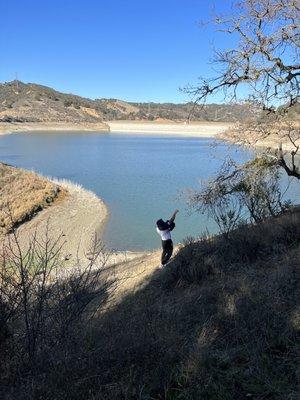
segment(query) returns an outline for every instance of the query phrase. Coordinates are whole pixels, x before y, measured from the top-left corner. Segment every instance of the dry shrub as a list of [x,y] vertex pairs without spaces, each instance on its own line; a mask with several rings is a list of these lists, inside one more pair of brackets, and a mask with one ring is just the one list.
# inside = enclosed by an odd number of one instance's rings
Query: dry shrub
[[[43,399],[77,400],[152,399],[182,399],[233,400],[256,399],[293,400],[297,398],[296,374],[297,364],[297,329],[299,333],[299,312],[297,308],[300,281],[298,275],[300,252],[298,227],[299,216],[297,212],[270,220],[260,227],[256,226],[240,234],[239,239],[230,235],[225,238],[236,244],[236,252],[220,237],[216,238],[224,251],[217,254],[213,239],[187,243],[190,252],[185,267],[190,263],[196,266],[199,261],[199,248],[215,250],[212,272],[202,274],[201,284],[170,285],[170,274],[178,274],[176,256],[165,271],[158,270],[141,285],[125,295],[120,302],[110,307],[106,300],[107,291],[100,292],[84,311],[69,324],[68,317],[81,307],[82,302],[94,296],[94,290],[82,293],[76,279],[57,281],[59,297],[45,315],[48,321],[46,334],[39,336],[33,366],[29,369],[26,347],[26,332],[23,313],[10,324],[2,342],[3,364],[0,375],[0,397],[6,400]],[[265,243],[264,250],[250,256],[250,251],[244,248],[246,243],[253,251],[264,239]],[[95,303],[106,306],[97,313],[92,312]],[[0,305],[6,314],[10,303],[2,307],[3,300]],[[245,252],[244,258],[240,252],[243,248]],[[26,362],[20,364],[20,358]],[[223,253],[228,248],[228,254]]]
[[[286,253],[276,254],[268,259],[257,257],[257,261],[247,265],[240,263],[240,268],[230,269],[224,273],[205,280],[205,284],[188,284],[170,287],[168,279],[173,266],[162,272],[156,272],[142,288],[128,294],[118,306],[96,321],[94,327],[92,353],[88,358],[89,364],[81,371],[76,371],[77,375],[68,398],[109,399],[192,399],[243,400],[247,398],[283,400],[297,398],[296,374],[297,358],[297,303],[299,296],[299,277],[297,273],[300,254],[297,246]],[[72,379],[70,371],[67,379]]]
[[194,241],[190,240],[185,246],[181,248],[172,266],[170,277],[173,282],[183,281],[191,283],[199,283],[209,277],[224,273],[228,273],[228,271],[247,266],[260,260],[265,261],[272,257],[279,255],[300,244],[300,209],[294,211],[268,220],[255,225],[244,225],[234,230],[228,234],[219,235],[211,238],[204,237]]
[[107,301],[108,291],[112,292],[115,286],[115,279],[104,274],[110,255],[105,246],[95,237],[91,244],[86,260],[76,261],[71,265],[65,263],[63,236],[58,237],[55,241],[50,237],[48,228],[44,236],[34,235],[28,242],[27,246],[21,246],[17,235],[14,231],[1,246],[0,259],[0,349],[1,353],[0,370],[0,398],[34,399],[41,387],[46,388],[48,383],[48,374],[55,374],[55,380],[63,379],[64,369],[74,368],[86,348],[87,325],[92,314],[87,311],[96,298],[98,307]]

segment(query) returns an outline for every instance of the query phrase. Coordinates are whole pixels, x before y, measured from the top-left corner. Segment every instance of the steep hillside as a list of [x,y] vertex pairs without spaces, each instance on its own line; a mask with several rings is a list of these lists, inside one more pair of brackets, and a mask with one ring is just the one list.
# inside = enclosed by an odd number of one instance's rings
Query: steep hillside
[[241,121],[253,114],[254,116],[255,112],[248,104],[218,104],[196,105],[193,103],[184,103],[180,104],[172,103],[144,103],[126,102],[115,99],[101,99],[96,101],[104,116],[104,120],[145,120],[154,121],[158,120],[167,121],[199,121],[230,122]]
[[131,120],[140,119],[141,117],[139,108],[132,104],[121,100],[115,99],[100,99],[95,101],[98,108],[102,111],[104,120],[127,120],[127,119]]
[[185,121],[187,120],[196,121],[205,121],[230,122],[241,121],[249,117],[249,113],[254,115],[255,110],[251,109],[249,105],[245,104],[218,104],[196,105],[193,103],[180,104],[168,103],[130,103],[134,106],[139,109],[138,117],[152,120],[161,119]]
[[5,83],[0,85],[0,122],[56,122],[79,123],[101,123],[103,120],[103,115],[101,110],[97,108],[95,102],[91,100],[70,94],[65,94],[44,86],[31,83],[26,84],[19,81]]
[[[38,399],[42,398],[104,400],[135,399],[204,400],[252,400],[298,400],[297,374],[299,349],[299,302],[300,214],[298,209],[290,213],[256,225],[243,226],[229,235],[190,241],[180,248],[169,265],[164,270],[158,269],[159,259],[158,252],[103,270],[112,277],[107,284],[102,274],[97,285],[87,284],[81,289],[77,280],[66,281],[53,285],[54,297],[47,286],[47,294],[53,301],[42,316],[48,324],[42,333],[32,367],[26,356],[26,342],[22,337],[23,330],[19,320],[8,322],[7,333],[2,339],[3,362],[0,366],[0,395],[4,399]],[[82,317],[74,322],[74,313],[83,307],[88,298],[93,300]]]
[[[41,122],[45,123],[56,122],[74,124],[100,124],[104,121],[121,120],[156,121],[188,121],[233,122],[250,120],[249,118],[257,115],[258,111],[246,103],[242,104],[209,104],[202,106],[191,103],[176,104],[172,103],[147,103],[127,102],[117,99],[98,99],[94,100],[70,94],[65,94],[48,87],[32,83],[27,84],[18,81],[0,84],[0,122],[12,123],[16,122],[23,123],[32,123]],[[299,104],[290,111],[291,118],[299,117]]]
[[61,122],[73,124],[80,123],[99,123],[110,120],[154,120],[184,121],[188,119],[195,121],[216,121],[231,122],[243,120],[253,112],[247,104],[233,104],[229,105],[217,104],[210,104],[203,107],[196,106],[192,103],[181,104],[167,103],[139,103],[127,102],[116,99],[98,99],[94,100],[70,94],[65,94],[48,87],[32,83],[26,84],[18,81],[0,84],[0,122],[12,123]]

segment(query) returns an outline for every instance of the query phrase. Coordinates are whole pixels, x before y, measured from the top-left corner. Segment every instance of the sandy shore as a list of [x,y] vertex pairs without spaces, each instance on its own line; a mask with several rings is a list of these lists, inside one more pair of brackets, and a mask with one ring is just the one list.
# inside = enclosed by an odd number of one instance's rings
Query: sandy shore
[[78,124],[54,122],[44,123],[0,123],[0,135],[18,132],[43,131],[79,131],[110,132],[144,134],[175,135],[194,137],[209,137],[217,135],[227,130],[231,125],[230,123],[216,122],[192,122],[188,124],[181,122],[162,122],[140,121],[106,121],[103,123],[91,124]]
[[240,145],[245,147],[262,149],[266,150],[267,149],[271,149],[274,151],[278,150],[281,144],[283,151],[289,153],[295,149],[291,142],[285,138],[281,138],[277,135],[270,135],[269,137],[255,141],[253,138],[252,142],[250,137],[249,142],[250,143],[246,143],[242,140],[238,139],[236,135],[231,135],[229,130],[224,134],[220,134],[219,138],[232,144],[236,145]]
[[34,123],[5,123],[1,122],[0,125],[0,134],[7,134],[16,132],[39,131],[84,131],[105,132],[109,132],[109,126],[105,123],[89,123],[79,124],[59,122],[55,122],[41,123],[42,122]]
[[270,137],[263,140],[261,140],[257,141],[254,145],[255,147],[264,148],[264,149],[269,148],[274,150],[278,150],[280,145],[282,146],[282,150],[289,153],[295,150],[295,148],[292,144],[292,143],[286,140],[281,140],[276,136],[270,136]]
[[135,121],[106,121],[107,124],[110,128],[111,132],[140,134],[153,134],[176,135],[194,137],[209,137],[217,135],[227,130],[231,125],[230,123],[208,122],[193,122],[189,124],[179,122],[177,123],[166,122],[162,123],[161,122]]
[[49,225],[50,237],[54,240],[63,235],[62,239],[65,243],[63,250],[63,254],[70,257],[76,256],[77,250],[81,258],[89,249],[91,240],[96,232],[101,237],[108,218],[108,210],[104,202],[93,193],[84,189],[80,186],[66,181],[53,181],[65,189],[67,193],[63,200],[57,201],[52,205],[38,213],[34,218],[20,226],[17,231],[22,243],[26,243],[30,237],[37,231],[40,236],[43,237],[48,223]]
[[[20,239],[20,243],[26,247],[31,237],[37,232],[40,238],[44,238],[47,227],[49,227],[50,239],[55,240],[61,235],[64,243],[61,254],[66,259],[72,264],[76,262],[77,257],[82,261],[87,259],[91,246],[96,234],[97,239],[101,241],[105,227],[109,217],[109,212],[107,207],[101,199],[97,197],[94,193],[84,189],[79,185],[63,180],[52,180],[61,186],[68,192],[64,199],[56,202],[47,208],[39,212],[34,218],[20,226],[17,230],[18,235]],[[109,265],[125,262],[140,256],[145,253],[128,251],[112,253],[107,249],[110,254],[109,261]]]

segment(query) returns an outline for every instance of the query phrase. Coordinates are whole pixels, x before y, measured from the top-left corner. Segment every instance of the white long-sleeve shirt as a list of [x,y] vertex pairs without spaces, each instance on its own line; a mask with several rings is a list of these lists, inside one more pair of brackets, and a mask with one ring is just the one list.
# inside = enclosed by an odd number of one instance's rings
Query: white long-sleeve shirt
[[163,241],[168,240],[172,239],[171,238],[171,233],[169,229],[165,230],[160,230],[157,226],[156,230],[157,232],[160,236]]

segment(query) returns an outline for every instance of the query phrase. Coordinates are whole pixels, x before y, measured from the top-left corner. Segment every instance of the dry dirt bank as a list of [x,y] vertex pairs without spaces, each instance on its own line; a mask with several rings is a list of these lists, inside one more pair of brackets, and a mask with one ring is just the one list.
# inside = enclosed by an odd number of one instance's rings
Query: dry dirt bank
[[78,123],[52,122],[25,123],[5,123],[1,122],[0,125],[0,135],[5,134],[17,132],[38,131],[86,131],[105,132],[109,132],[109,126],[105,123]]
[[[62,251],[62,256],[67,260],[70,266],[75,264],[78,257],[82,262],[83,268],[91,247],[96,234],[97,240],[101,241],[102,236],[109,216],[109,210],[102,200],[96,196],[93,192],[86,190],[79,185],[66,181],[61,180],[52,182],[59,184],[67,193],[62,200],[56,202],[49,207],[39,212],[34,218],[20,226],[17,230],[21,244],[25,246],[37,231],[39,238],[44,238],[48,226],[49,236],[53,243],[60,235],[63,235],[61,239],[64,243]],[[146,253],[127,251],[110,253],[108,265],[113,265],[123,263]]]
[[99,236],[101,235],[108,217],[108,210],[102,200],[98,198],[95,194],[84,189],[80,186],[66,181],[54,181],[67,191],[66,197],[38,213],[34,218],[20,226],[17,230],[21,243],[25,244],[37,230],[40,237],[44,237],[47,226],[49,226],[49,234],[51,239],[56,240],[61,234],[65,242],[64,249],[64,254],[70,258],[75,258],[77,253],[81,258],[88,250],[91,240],[96,232]]
[[188,124],[179,122],[177,123],[164,123],[143,121],[145,122],[137,121],[106,121],[109,127],[111,132],[127,133],[144,134],[175,135],[195,137],[212,137],[225,131],[232,125],[228,123],[210,122],[195,122]]

